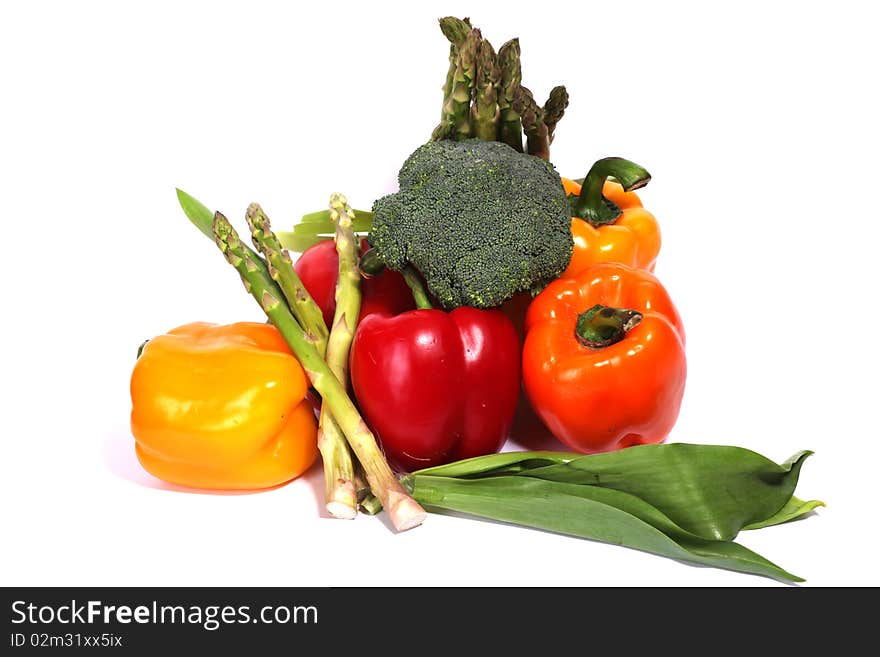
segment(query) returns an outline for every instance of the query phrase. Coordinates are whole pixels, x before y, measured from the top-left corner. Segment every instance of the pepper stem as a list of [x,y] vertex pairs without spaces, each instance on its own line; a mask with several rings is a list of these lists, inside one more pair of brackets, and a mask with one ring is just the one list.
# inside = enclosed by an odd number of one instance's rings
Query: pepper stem
[[433,309],[433,305],[419,274],[412,266],[408,266],[400,272],[412,293],[415,303],[417,309]]
[[639,324],[643,318],[642,314],[634,310],[608,307],[598,304],[578,315],[575,330],[575,337],[581,345],[593,349],[601,349],[619,342],[626,336],[627,332]]
[[620,183],[627,192],[643,187],[651,180],[650,174],[642,167],[628,160],[618,157],[608,157],[599,160],[594,163],[583,182],[580,194],[569,196],[573,216],[580,218],[595,227],[613,223],[622,213],[622,209],[602,195],[604,183],[610,177]]

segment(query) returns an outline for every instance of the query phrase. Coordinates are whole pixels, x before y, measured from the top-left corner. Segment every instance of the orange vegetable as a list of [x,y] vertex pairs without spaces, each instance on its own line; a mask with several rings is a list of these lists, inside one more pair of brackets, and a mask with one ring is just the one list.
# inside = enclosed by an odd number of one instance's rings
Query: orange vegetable
[[216,489],[258,489],[278,485],[299,476],[312,464],[318,453],[316,440],[317,424],[312,406],[307,399],[308,381],[302,368],[275,327],[264,323],[244,322],[226,325],[193,322],[147,341],[131,376],[131,429],[135,439],[137,457],[146,470],[160,479],[185,486]]
[[637,444],[662,442],[673,427],[681,405],[686,377],[684,333],[680,317],[664,288],[652,274],[617,263],[599,263],[572,278],[555,280],[533,300],[526,315],[526,337],[523,354],[523,383],[531,405],[550,431],[573,450],[585,453],[607,451]]
[[[652,214],[643,208],[640,199],[633,190],[644,186],[650,179],[649,173],[637,165],[621,158],[606,158],[595,163],[581,185],[566,178],[562,179],[564,189],[571,199],[573,215],[571,227],[574,243],[572,259],[560,278],[572,278],[589,266],[602,262],[618,262],[635,268],[653,271],[661,245],[659,224]],[[615,180],[608,180],[611,175]]]

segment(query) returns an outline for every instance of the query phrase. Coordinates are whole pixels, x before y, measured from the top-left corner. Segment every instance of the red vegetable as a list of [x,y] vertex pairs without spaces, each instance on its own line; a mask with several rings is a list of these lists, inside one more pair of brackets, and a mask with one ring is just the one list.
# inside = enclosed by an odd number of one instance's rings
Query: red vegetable
[[353,389],[365,419],[379,438],[388,459],[401,469],[412,470],[499,451],[508,436],[520,389],[520,342],[512,323],[501,311],[460,307],[450,312],[422,309],[391,316],[377,313],[365,317],[359,325],[352,347],[350,367]]
[[617,263],[598,263],[572,278],[559,278],[546,287],[530,304],[526,318],[526,337],[523,354],[524,387],[535,410],[555,436],[573,450],[586,453],[607,451],[633,445],[662,442],[674,425],[681,406],[686,378],[685,338],[681,319],[665,288],[652,274]]
[[[335,291],[338,274],[338,257],[333,240],[325,240],[311,247],[301,254],[294,264],[294,268],[307,290],[321,310],[326,324],[331,329],[336,306]],[[415,308],[411,291],[400,274],[391,270],[387,270],[382,273],[362,281],[362,299],[360,319],[374,313],[398,314]],[[366,243],[362,242],[362,250],[366,248]]]

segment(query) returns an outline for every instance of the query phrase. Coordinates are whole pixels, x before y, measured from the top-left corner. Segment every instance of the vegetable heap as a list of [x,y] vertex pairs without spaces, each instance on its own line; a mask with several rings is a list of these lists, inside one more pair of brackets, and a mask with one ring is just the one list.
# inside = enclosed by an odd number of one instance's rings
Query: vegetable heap
[[[424,520],[425,512],[403,488],[378,447],[375,437],[349,396],[346,387],[348,354],[359,312],[361,295],[356,262],[357,244],[352,228],[354,213],[344,196],[335,193],[330,199],[330,216],[336,227],[335,241],[338,257],[337,303],[332,330],[328,333],[321,312],[294,269],[288,252],[282,249],[266,215],[257,203],[248,207],[246,217],[256,252],[243,243],[235,229],[223,214],[211,211],[193,198],[178,189],[178,197],[187,216],[206,235],[211,237],[228,262],[238,273],[245,288],[257,302],[301,364],[310,382],[322,400],[318,430],[318,447],[324,461],[327,509],[335,516],[353,518],[357,509],[357,490],[352,454],[356,456],[372,495],[379,499],[398,531],[418,526]],[[194,410],[185,407],[175,416],[182,421]],[[146,356],[151,346],[148,341],[140,358]]]
[[[793,581],[801,579],[734,541],[739,533],[799,519],[823,503],[793,495],[807,451],[779,464],[742,447],[664,443],[677,418],[687,378],[684,326],[670,296],[653,272],[660,247],[659,224],[634,192],[651,179],[641,166],[619,157],[600,158],[579,183],[559,175],[549,160],[556,129],[569,101],[565,87],[555,87],[542,107],[522,84],[519,41],[513,38],[496,51],[468,19],[444,18],[439,23],[451,46],[440,123],[401,166],[399,191],[376,200],[371,212],[354,211],[340,193],[331,196],[328,210],[307,215],[289,232],[275,233],[259,204],[249,206],[244,216],[255,248],[248,247],[228,220],[178,189],[178,199],[188,219],[216,244],[270,322],[219,327],[202,323],[178,328],[143,345],[132,375],[132,429],[142,465],[159,478],[194,487],[257,488],[277,485],[300,475],[320,451],[328,512],[343,519],[385,510],[398,532],[419,525],[429,511],[452,511],[630,547],[688,562]],[[499,453],[514,424],[518,402],[571,451]],[[301,253],[295,264],[288,251]]]

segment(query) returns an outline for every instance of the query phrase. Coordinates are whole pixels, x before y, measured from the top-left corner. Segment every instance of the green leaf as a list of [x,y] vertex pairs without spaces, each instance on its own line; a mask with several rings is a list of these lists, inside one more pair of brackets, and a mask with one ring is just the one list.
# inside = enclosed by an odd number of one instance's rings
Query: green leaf
[[[277,236],[283,247],[293,252],[301,253],[319,242],[334,238],[335,228],[328,209],[303,215],[301,222],[295,225],[293,231],[276,231]],[[212,228],[214,212],[189,194],[178,188],[176,192],[181,207],[188,218],[203,234],[213,240]],[[355,219],[352,225],[355,233],[368,233],[372,226],[372,212],[355,210]]]
[[763,521],[780,511],[793,495],[803,461],[813,452],[801,452],[787,462],[780,465],[752,451],[740,447],[674,443],[636,446],[613,452],[583,456],[569,462],[526,470],[523,475],[555,481],[592,485],[624,491],[639,497],[662,511],[678,524],[694,534],[707,539],[726,540],[734,538],[744,526]]
[[793,497],[801,467],[811,452],[801,452],[779,465],[754,452],[738,447],[674,443],[634,447],[590,456],[554,451],[512,452],[473,458],[415,472],[401,480],[427,509],[444,509],[628,546],[685,561],[763,575],[794,582],[800,579],[732,540],[741,529],[763,527],[800,517],[822,502],[804,502]]
[[427,475],[453,477],[484,476],[488,475],[509,474],[535,468],[556,464],[563,464],[582,457],[582,454],[554,451],[520,451],[518,452],[505,452],[469,458],[442,465],[416,471],[411,475]]
[[[294,226],[292,231],[281,231],[275,232],[283,247],[293,252],[301,253],[319,242],[331,239],[335,236],[335,225],[330,217],[329,209],[303,215],[299,223]],[[372,212],[354,209],[355,217],[352,226],[355,233],[367,233],[372,227]]]
[[[202,203],[182,190],[177,187],[176,191],[179,203],[185,214],[192,224],[213,242],[215,240],[213,230],[214,212],[210,210]],[[243,243],[242,248],[250,255],[252,260],[263,273],[268,276],[268,266],[260,254],[259,254]]]
[[414,498],[429,510],[448,510],[633,548],[691,563],[711,566],[771,577],[786,581],[804,581],[759,555],[732,541],[708,540],[695,536],[677,525],[660,511],[633,495],[616,490],[519,476],[495,476],[477,479],[465,479],[417,474],[408,478]]
[[179,203],[185,214],[194,225],[204,234],[213,241],[213,232],[212,228],[214,213],[199,201],[182,190],[177,187],[176,192]]
[[312,246],[326,240],[330,239],[329,235],[322,235],[318,234],[310,235],[299,235],[290,231],[276,231],[276,235],[279,241],[284,248],[291,252],[298,253],[302,253]]
[[826,506],[824,502],[817,500],[805,501],[793,496],[792,496],[782,509],[772,516],[764,520],[747,525],[743,529],[748,530],[757,529],[801,519],[807,514],[817,508]]
[[673,444],[637,446],[604,454],[584,455],[561,452],[513,452],[473,458],[419,471],[413,474],[469,478],[518,474],[554,481],[612,488],[633,494],[659,509],[695,535],[708,539],[730,540],[745,526],[777,524],[798,511],[789,506],[803,461],[812,452],[802,452],[780,465],[752,451],[737,447],[672,443]]

